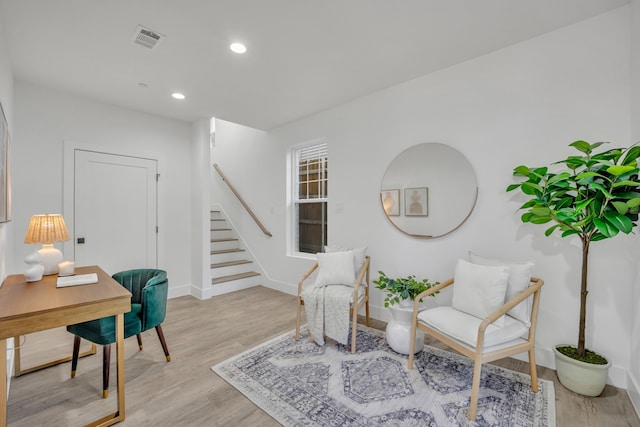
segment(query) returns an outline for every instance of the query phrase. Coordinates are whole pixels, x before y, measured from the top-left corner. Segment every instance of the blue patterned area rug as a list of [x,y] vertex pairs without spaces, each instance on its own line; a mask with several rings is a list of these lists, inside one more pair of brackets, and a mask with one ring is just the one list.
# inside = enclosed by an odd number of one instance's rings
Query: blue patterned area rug
[[472,423],[467,418],[474,363],[468,358],[428,346],[416,356],[413,370],[407,370],[407,357],[396,353],[387,346],[384,332],[362,326],[357,333],[357,354],[351,354],[348,347],[329,341],[321,348],[310,339],[305,327],[299,341],[294,341],[294,332],[289,332],[212,367],[214,371],[284,426],[395,426],[399,427],[436,426],[479,426],[530,427],[555,426],[555,403],[553,382],[539,379],[539,393],[531,392],[530,376],[490,365],[483,365],[477,420]]

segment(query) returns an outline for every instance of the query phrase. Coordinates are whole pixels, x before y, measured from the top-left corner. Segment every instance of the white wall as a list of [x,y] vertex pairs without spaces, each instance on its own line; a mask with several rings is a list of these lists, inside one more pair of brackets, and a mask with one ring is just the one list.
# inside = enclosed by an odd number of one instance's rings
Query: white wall
[[[46,212],[63,213],[63,146],[63,142],[101,147],[105,150],[157,159],[160,176],[158,188],[158,267],[168,271],[171,295],[190,289],[191,283],[191,138],[191,125],[96,102],[75,96],[17,81],[15,85],[15,125],[14,140],[19,142],[14,148],[14,224],[16,232],[12,244],[12,252],[16,255],[10,273],[20,273],[23,269],[22,258],[35,248],[23,244],[23,236],[31,215]],[[67,224],[72,235],[74,224]],[[65,252],[71,251],[65,244]]]
[[[0,102],[2,106],[9,125],[9,132],[15,146],[14,126],[13,93],[13,76],[11,68],[11,61],[8,50],[4,33],[4,24],[0,18]],[[0,279],[4,280],[8,273],[8,266],[12,264],[13,255],[9,243],[12,235],[13,223],[9,222],[0,224]]]
[[[10,136],[13,137],[14,130],[13,95],[13,76],[11,68],[11,60],[9,55],[4,32],[4,24],[0,16],[0,103],[1,103],[8,122]],[[14,222],[0,224],[0,283],[5,279],[8,274],[9,266],[14,258],[10,243],[13,235]],[[8,361],[7,366],[7,378],[10,379],[13,368],[13,350],[7,356]],[[13,348],[13,340],[9,339],[7,342],[8,348]],[[7,394],[9,386],[9,379],[7,385]],[[5,357],[1,354],[0,357]]]
[[[372,258],[372,271],[383,270],[390,276],[413,274],[439,281],[451,276],[456,260],[471,250],[483,255],[513,260],[535,260],[537,275],[545,279],[537,339],[538,363],[553,367],[552,346],[561,342],[576,343],[578,326],[578,300],[581,253],[578,240],[544,237],[544,227],[521,224],[517,210],[523,199],[504,190],[513,180],[511,172],[519,164],[544,165],[573,153],[568,144],[580,138],[592,141],[609,140],[620,146],[629,145],[630,113],[630,43],[629,6],[595,18],[425,76],[264,133],[228,123],[220,123],[212,155],[272,230],[274,237],[266,240],[254,231],[246,215],[229,200],[224,189],[214,186],[212,198],[234,213],[235,222],[267,270],[268,284],[290,292],[312,261],[286,257],[286,151],[291,145],[323,137],[329,142],[330,170],[329,243],[357,246],[366,245]],[[477,205],[469,220],[453,233],[435,240],[419,240],[399,233],[384,217],[379,201],[380,182],[389,162],[404,149],[423,142],[440,142],[451,145],[468,157],[477,175],[479,190]],[[630,366],[631,305],[632,285],[636,282],[637,236],[626,236],[592,245],[587,339],[589,348],[604,353],[613,363],[609,382],[626,388],[626,373]],[[376,291],[371,299],[376,317],[385,317],[380,293]],[[344,206],[341,213],[335,212],[338,204]]]
[[[640,0],[632,0],[631,5],[631,47],[630,51],[631,59],[631,129],[630,133],[632,142],[640,142],[640,122],[638,118],[640,114]],[[630,323],[632,325],[630,337],[630,345],[631,347],[630,358],[629,384],[628,389],[630,397],[636,409],[636,412],[640,413],[640,310],[637,309],[640,307],[640,276],[636,276],[631,300],[633,308],[633,316]]]

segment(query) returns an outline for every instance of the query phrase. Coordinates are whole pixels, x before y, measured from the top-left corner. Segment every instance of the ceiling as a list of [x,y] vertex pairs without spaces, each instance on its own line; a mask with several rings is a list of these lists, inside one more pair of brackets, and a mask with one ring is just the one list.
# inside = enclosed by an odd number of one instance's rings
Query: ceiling
[[[585,19],[627,4],[627,0],[234,0],[0,0],[0,30],[5,29],[15,79],[88,97],[103,102],[188,122],[212,116],[260,129],[271,129],[322,110]],[[166,37],[155,48],[149,49],[133,43],[134,31],[139,24]],[[247,46],[248,52],[240,56],[230,51],[229,44],[239,40]],[[176,91],[184,93],[187,98],[179,102],[169,96]]]

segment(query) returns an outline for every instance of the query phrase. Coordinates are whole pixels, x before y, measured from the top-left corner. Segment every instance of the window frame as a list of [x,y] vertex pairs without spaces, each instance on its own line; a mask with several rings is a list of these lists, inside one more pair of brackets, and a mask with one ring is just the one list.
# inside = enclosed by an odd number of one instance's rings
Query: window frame
[[[329,208],[328,185],[328,167],[329,147],[326,139],[322,138],[309,141],[291,146],[288,152],[287,160],[288,174],[287,196],[288,236],[287,255],[290,256],[308,259],[315,259],[315,253],[303,252],[299,251],[299,228],[298,205],[308,203],[325,203],[325,222],[327,226],[327,230],[325,233],[325,242],[328,231],[328,212]],[[300,186],[299,177],[299,153],[303,150],[317,146],[325,146],[319,150],[324,152],[326,159],[324,177],[318,180],[319,184],[324,187],[323,193],[324,197],[301,199],[299,197],[299,190]]]

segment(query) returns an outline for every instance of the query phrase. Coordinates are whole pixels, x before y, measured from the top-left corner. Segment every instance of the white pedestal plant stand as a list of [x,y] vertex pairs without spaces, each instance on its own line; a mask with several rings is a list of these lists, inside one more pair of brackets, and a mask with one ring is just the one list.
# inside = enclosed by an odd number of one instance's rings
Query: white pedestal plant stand
[[[388,307],[391,314],[392,318],[388,323],[386,328],[385,335],[388,345],[396,352],[405,355],[409,355],[410,349],[413,309],[413,301],[405,301],[400,301],[400,304],[393,305]],[[424,346],[424,333],[420,330],[416,330],[416,335],[415,344],[413,350],[414,354],[420,352]]]

